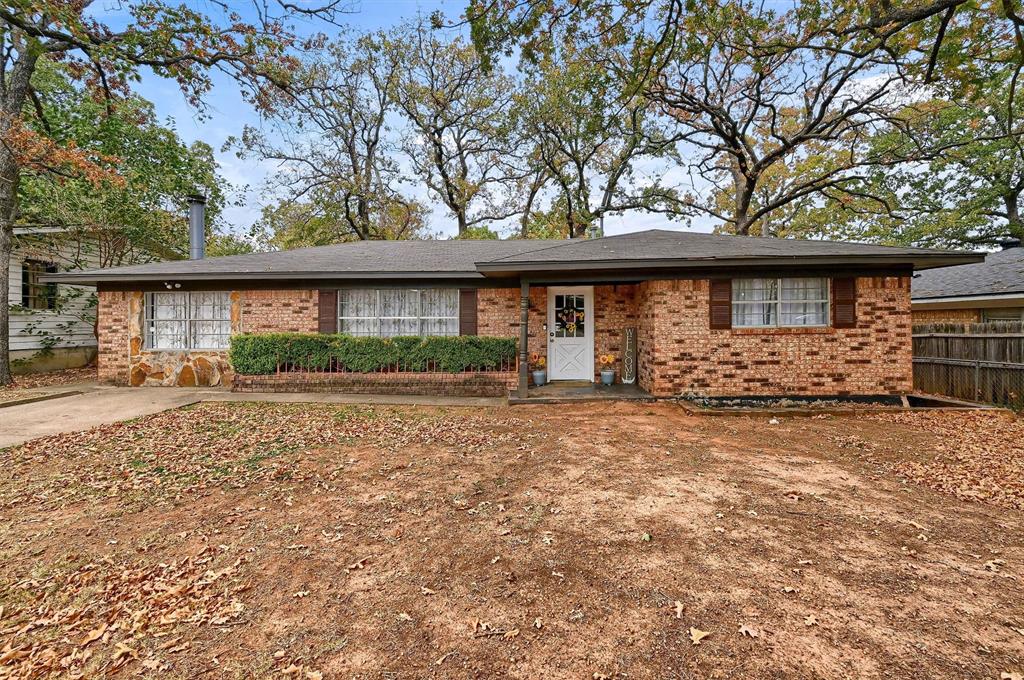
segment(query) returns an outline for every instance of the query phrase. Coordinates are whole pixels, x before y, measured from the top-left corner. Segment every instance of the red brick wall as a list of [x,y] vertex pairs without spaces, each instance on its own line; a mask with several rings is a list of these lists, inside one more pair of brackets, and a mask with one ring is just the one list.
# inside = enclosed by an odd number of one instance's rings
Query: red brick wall
[[318,317],[319,299],[318,290],[245,290],[239,292],[240,315],[242,331],[248,333],[289,332],[305,332],[314,333],[318,331]]
[[914,324],[935,323],[976,323],[981,321],[981,309],[925,309],[925,310],[912,310],[912,321]]
[[909,277],[862,277],[857,279],[857,327],[850,328],[710,330],[708,322],[708,281],[654,281],[642,283],[639,290],[640,328],[638,340],[640,358],[639,375],[641,387],[658,396],[693,394],[707,396],[776,395],[863,395],[896,394],[909,391],[912,386],[911,327]]
[[624,340],[623,332],[626,327],[638,327],[639,315],[637,305],[637,284],[594,286],[595,343],[595,380],[599,380],[601,367],[597,358],[604,354],[612,354],[615,358],[616,382],[621,380],[622,368],[621,364]]
[[97,320],[98,338],[98,380],[104,383],[127,384],[129,372],[129,356],[130,352],[129,333],[130,302],[133,294],[128,292],[100,291],[98,295]]

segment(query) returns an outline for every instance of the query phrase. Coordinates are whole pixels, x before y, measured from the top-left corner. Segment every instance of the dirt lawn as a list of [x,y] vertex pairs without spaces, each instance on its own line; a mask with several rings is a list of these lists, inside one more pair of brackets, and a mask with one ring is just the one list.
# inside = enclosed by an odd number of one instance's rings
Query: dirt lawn
[[454,409],[207,403],[77,434],[59,435],[0,451],[0,677],[85,676],[363,678],[1019,678],[1024,671],[1024,421],[986,413],[769,419],[695,417],[668,403]]

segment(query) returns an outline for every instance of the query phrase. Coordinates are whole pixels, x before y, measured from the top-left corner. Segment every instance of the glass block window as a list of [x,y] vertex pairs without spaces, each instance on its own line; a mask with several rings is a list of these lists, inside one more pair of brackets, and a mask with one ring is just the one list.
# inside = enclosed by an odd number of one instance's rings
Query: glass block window
[[229,346],[230,331],[230,298],[228,292],[155,292],[147,294],[145,309],[146,348],[154,350],[225,349]]
[[580,338],[585,337],[585,312],[584,295],[568,294],[557,294],[554,301],[555,313],[555,325],[554,332],[556,338]]
[[459,305],[457,289],[343,289],[338,291],[338,329],[340,333],[356,336],[375,336],[384,337],[407,336],[457,336],[459,332]]
[[829,283],[826,277],[768,278],[734,279],[732,283],[732,326],[737,327],[780,327],[827,326],[829,317]]
[[56,273],[58,268],[54,264],[30,259],[25,259],[22,264],[22,284],[21,307],[32,310],[52,310],[56,309],[57,287],[55,283],[43,283],[39,280],[42,275]]

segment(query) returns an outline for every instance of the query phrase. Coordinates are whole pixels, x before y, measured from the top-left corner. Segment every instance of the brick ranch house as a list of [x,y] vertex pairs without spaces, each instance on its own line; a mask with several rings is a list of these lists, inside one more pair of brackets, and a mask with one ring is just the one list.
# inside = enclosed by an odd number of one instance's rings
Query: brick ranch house
[[525,396],[528,386],[528,356],[546,356],[549,380],[594,381],[598,373],[595,357],[614,355],[618,381],[635,366],[635,381],[653,396],[895,395],[912,390],[910,278],[915,270],[977,262],[983,257],[970,253],[817,241],[803,241],[654,230],[589,240],[449,240],[362,242],[287,251],[169,262],[55,275],[61,283],[89,283],[98,286],[99,376],[105,382],[136,385],[217,385],[229,380],[228,339],[234,333],[299,332],[338,332],[356,335],[475,335],[519,338],[519,372],[508,375],[508,387]]

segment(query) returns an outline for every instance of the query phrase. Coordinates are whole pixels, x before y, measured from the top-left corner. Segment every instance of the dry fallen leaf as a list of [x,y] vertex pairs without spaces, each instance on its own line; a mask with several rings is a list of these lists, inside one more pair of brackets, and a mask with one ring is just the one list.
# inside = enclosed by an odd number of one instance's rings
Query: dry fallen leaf
[[97,628],[89,632],[83,640],[79,644],[80,647],[86,647],[86,646],[102,637],[107,628],[107,624],[103,623]]
[[543,625],[542,619],[540,617],[536,617],[533,623],[534,628],[538,629],[538,630],[542,629]]
[[694,646],[695,645],[699,645],[701,641],[705,638],[710,635],[710,632],[700,630],[692,626],[689,630],[689,636]]
[[681,619],[683,613],[685,609],[683,603],[677,600],[674,604],[673,608],[677,619]]
[[1024,674],[1017,672],[1002,672],[1000,675],[1000,680],[1024,680]]
[[436,591],[433,590],[422,585],[420,590],[422,595],[428,596],[436,594]]
[[759,637],[759,633],[754,629],[750,628],[745,624],[741,624],[738,631],[741,636],[747,636],[753,638]]
[[811,614],[804,618],[804,622],[806,626],[814,626],[818,624],[818,620],[814,614]]

